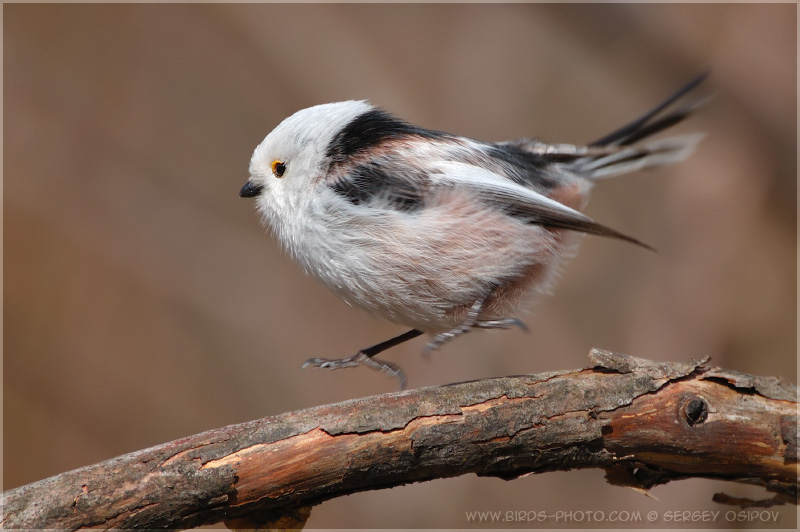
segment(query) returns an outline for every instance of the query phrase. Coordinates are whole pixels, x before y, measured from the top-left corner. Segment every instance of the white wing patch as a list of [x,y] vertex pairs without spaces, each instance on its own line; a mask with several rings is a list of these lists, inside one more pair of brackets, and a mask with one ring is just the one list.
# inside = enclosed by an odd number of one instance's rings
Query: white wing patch
[[533,190],[518,184],[502,176],[483,168],[462,162],[449,161],[437,164],[430,176],[432,185],[447,188],[460,188],[495,207],[499,207],[509,215],[526,219],[532,223],[621,239],[651,249],[651,247],[633,238],[597,223],[582,213]]

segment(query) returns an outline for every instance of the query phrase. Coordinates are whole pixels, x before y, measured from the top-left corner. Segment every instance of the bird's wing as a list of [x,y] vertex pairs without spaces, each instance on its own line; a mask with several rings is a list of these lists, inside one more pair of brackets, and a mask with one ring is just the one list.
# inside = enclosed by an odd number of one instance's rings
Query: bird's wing
[[535,224],[621,239],[649,249],[654,249],[634,238],[597,223],[583,213],[562,204],[532,189],[519,184],[502,175],[468,163],[448,160],[437,165],[436,171],[430,174],[432,187],[460,189],[487,204],[500,209],[510,215]]
[[341,169],[330,176],[329,185],[332,191],[353,205],[379,205],[403,211],[412,211],[424,206],[430,185],[430,177],[424,169],[413,164],[399,164],[396,159],[382,157],[362,161],[351,167]]
[[[473,161],[461,151],[449,151],[434,147],[429,155],[407,151],[400,153],[387,150],[377,157],[365,159],[350,167],[340,168],[329,177],[329,186],[332,191],[353,205],[374,206],[410,212],[425,208],[426,203],[440,191],[462,191],[481,202],[528,223],[621,239],[652,250],[652,248],[636,239],[597,223],[587,216],[548,197],[544,194],[521,183],[518,177],[509,175],[505,168],[520,170],[519,165],[490,165],[491,170],[482,165],[487,162],[485,157]],[[471,155],[474,159],[481,152],[472,150]]]

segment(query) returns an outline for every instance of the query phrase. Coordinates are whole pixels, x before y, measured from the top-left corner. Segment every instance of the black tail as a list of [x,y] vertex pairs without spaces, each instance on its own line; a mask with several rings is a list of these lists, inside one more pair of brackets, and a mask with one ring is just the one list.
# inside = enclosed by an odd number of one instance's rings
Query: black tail
[[646,114],[621,128],[593,142],[588,145],[593,147],[606,146],[622,146],[629,145],[678,123],[688,117],[705,99],[695,100],[688,103],[663,115],[661,114],[678,100],[701,84],[707,77],[710,72],[706,71],[693,79],[671,96]]

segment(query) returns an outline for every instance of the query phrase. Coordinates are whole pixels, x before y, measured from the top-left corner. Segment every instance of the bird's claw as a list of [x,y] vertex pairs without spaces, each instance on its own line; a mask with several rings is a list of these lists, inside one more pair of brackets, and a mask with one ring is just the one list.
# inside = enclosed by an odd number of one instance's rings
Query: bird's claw
[[398,366],[394,364],[376,359],[361,351],[350,357],[338,359],[313,358],[309,359],[303,364],[302,368],[314,367],[332,370],[362,366],[385,373],[390,377],[398,379],[401,391],[406,389],[407,383],[407,379],[402,369]]

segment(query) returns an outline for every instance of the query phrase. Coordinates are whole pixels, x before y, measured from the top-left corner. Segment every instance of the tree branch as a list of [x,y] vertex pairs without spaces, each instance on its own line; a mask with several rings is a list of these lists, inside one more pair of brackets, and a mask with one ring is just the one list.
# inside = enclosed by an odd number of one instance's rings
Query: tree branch
[[[492,379],[387,394],[293,412],[199,434],[52,477],[3,493],[3,528],[75,529],[89,527],[138,528],[187,528],[224,521],[232,528],[274,525],[301,527],[312,505],[350,493],[469,473],[512,479],[524,474],[578,468],[605,468],[609,482],[644,489],[676,479],[702,477],[761,484],[776,495],[769,503],[797,502],[797,388],[773,378],[759,378],[698,363],[659,363],[593,349],[590,357],[593,367],[582,370]],[[718,499],[743,504],[741,500],[719,495]]]

